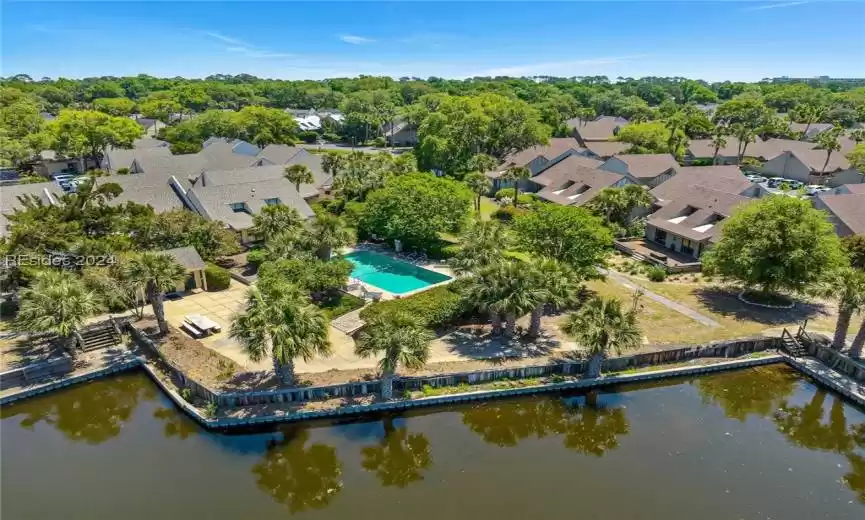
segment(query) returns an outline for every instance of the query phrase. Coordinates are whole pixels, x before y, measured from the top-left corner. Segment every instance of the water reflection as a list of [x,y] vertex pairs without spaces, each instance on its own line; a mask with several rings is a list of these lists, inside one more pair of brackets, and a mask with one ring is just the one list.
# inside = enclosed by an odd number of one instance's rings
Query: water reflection
[[306,427],[298,427],[285,430],[285,441],[268,441],[268,449],[263,459],[252,468],[252,473],[256,475],[258,487],[270,495],[274,500],[287,506],[292,513],[303,511],[309,509],[320,509],[326,507],[332,499],[342,488],[342,465],[338,458],[334,447],[321,443],[307,444],[310,435]]
[[72,387],[66,390],[0,408],[0,418],[4,419],[22,415],[20,425],[27,429],[33,429],[36,424],[43,422],[52,426],[63,434],[67,439],[90,444],[100,444],[118,435],[125,423],[129,421],[140,402],[157,399],[157,388],[143,377],[122,377],[90,382],[86,384]]
[[619,446],[619,437],[629,432],[629,425],[624,408],[599,403],[597,392],[591,392],[585,397],[565,399],[533,398],[514,401],[490,401],[475,406],[463,412],[462,422],[487,442],[503,447],[516,445],[521,441],[530,437],[543,438],[549,435],[563,435],[565,447],[584,454],[600,456]]
[[855,451],[865,447],[865,422],[849,426],[845,413],[845,404],[840,396],[832,394],[832,402],[827,415],[826,410],[826,399],[830,394],[822,387],[814,388],[814,394],[808,402],[801,406],[790,405],[786,400],[782,402],[772,418],[778,429],[792,444],[806,449],[828,451],[845,455],[849,464],[849,471],[842,479],[845,485],[853,491],[861,502],[865,503],[865,458]]
[[177,437],[181,439],[185,439],[200,432],[199,426],[192,420],[175,408],[161,407],[153,411],[153,417],[164,422],[164,435],[167,437]]
[[714,374],[710,377],[698,377],[692,381],[699,391],[704,402],[716,404],[722,408],[727,417],[744,422],[750,414],[762,417],[770,417],[777,408],[780,402],[791,395],[800,381],[797,375],[792,369],[772,366],[732,371]]
[[429,439],[421,433],[409,433],[406,427],[394,427],[393,417],[386,417],[382,419],[384,430],[384,435],[379,444],[362,448],[361,452],[363,456],[362,467],[368,471],[373,471],[383,486],[396,486],[402,488],[412,483],[423,479],[421,472],[432,464]]

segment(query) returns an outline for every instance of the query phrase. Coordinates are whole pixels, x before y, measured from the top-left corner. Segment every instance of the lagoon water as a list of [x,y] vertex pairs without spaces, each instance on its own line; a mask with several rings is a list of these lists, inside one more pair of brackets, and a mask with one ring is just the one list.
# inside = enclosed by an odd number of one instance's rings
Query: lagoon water
[[204,431],[176,409],[141,372],[94,382],[3,408],[0,426],[1,515],[4,520],[59,518],[70,519],[344,519],[547,519],[583,517],[597,519],[865,519],[865,413],[781,365],[701,377],[622,387],[588,395],[578,393],[492,401],[394,416],[378,416],[343,424],[315,423],[226,435]]

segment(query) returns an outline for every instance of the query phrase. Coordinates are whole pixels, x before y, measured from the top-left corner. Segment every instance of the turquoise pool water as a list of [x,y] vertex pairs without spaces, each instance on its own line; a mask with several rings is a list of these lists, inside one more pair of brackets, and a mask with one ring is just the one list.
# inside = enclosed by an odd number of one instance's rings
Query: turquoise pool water
[[351,277],[394,294],[401,294],[420,289],[449,280],[449,276],[434,272],[385,255],[369,251],[356,251],[345,256],[354,266]]

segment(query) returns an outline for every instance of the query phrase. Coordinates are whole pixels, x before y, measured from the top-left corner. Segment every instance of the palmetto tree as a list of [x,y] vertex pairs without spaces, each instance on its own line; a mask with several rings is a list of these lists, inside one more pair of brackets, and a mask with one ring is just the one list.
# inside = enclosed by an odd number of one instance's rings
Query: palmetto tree
[[300,186],[302,184],[311,184],[315,181],[311,171],[307,166],[300,164],[294,164],[285,168],[284,173],[284,177],[290,182],[294,183],[297,191],[299,192]]
[[16,329],[28,332],[47,332],[57,334],[62,340],[64,346],[74,358],[76,351],[76,345],[80,340],[79,332],[85,320],[100,309],[99,300],[96,294],[87,288],[82,280],[68,272],[52,270],[40,273],[30,287],[23,290],[20,295],[20,308],[14,324]]
[[562,328],[564,332],[575,338],[579,344],[588,350],[589,358],[586,377],[598,377],[601,372],[601,363],[611,350],[619,354],[625,350],[637,348],[641,342],[641,332],[637,323],[636,308],[636,296],[633,307],[629,310],[624,310],[620,299],[595,297],[590,300],[577,312],[571,314]]
[[469,188],[476,196],[475,205],[476,217],[481,220],[481,215],[480,211],[481,207],[481,198],[491,190],[492,184],[489,178],[484,174],[480,172],[471,172],[465,176],[465,182]]
[[306,238],[311,248],[315,250],[318,257],[322,260],[326,261],[331,258],[333,249],[345,246],[352,242],[354,237],[350,229],[347,227],[342,219],[332,214],[320,214],[315,217],[306,233]]
[[843,133],[843,128],[836,126],[829,130],[823,132],[818,135],[817,140],[818,145],[817,148],[825,150],[827,154],[824,164],[821,170],[821,176],[825,175],[826,169],[830,160],[832,153],[840,151],[841,147],[839,140],[840,135]]
[[164,293],[175,289],[179,283],[185,279],[187,270],[171,256],[163,253],[145,252],[132,258],[124,267],[124,275],[128,280],[132,280],[143,292],[153,309],[160,333],[165,335],[169,331],[164,312]]
[[318,308],[310,304],[297,287],[284,282],[263,280],[247,289],[246,304],[243,312],[235,317],[230,328],[230,336],[240,342],[252,361],[259,361],[267,355],[271,356],[275,373],[285,384],[293,385],[295,377],[295,361],[298,357],[308,362],[317,355],[329,357],[331,350],[328,335],[328,324],[325,317]]
[[802,135],[801,140],[806,140],[808,136],[808,131],[811,125],[818,122],[826,116],[827,110],[825,106],[810,104],[806,104],[796,107],[791,113],[794,118],[805,122],[806,126]]
[[494,335],[500,333],[501,323],[501,317],[504,316],[506,334],[510,337],[514,336],[517,318],[535,309],[539,303],[544,302],[546,296],[543,290],[538,287],[529,267],[522,262],[516,261],[504,261],[493,265],[481,271],[471,282],[468,288],[469,297],[480,309],[489,313],[492,323]]
[[512,167],[505,171],[505,173],[500,177],[504,180],[513,182],[514,188],[514,193],[513,206],[516,207],[517,205],[519,193],[519,185],[522,180],[527,179],[531,177],[531,173],[526,167]]
[[529,336],[536,337],[540,334],[541,320],[545,306],[561,307],[573,301],[576,297],[579,287],[579,280],[574,270],[567,265],[550,258],[543,258],[531,267],[535,285],[541,291],[541,298],[532,310],[529,331]]
[[282,204],[265,205],[253,218],[253,227],[252,231],[255,236],[267,243],[277,235],[288,232],[296,232],[300,230],[303,222],[303,220],[297,210]]
[[729,131],[724,125],[717,125],[713,131],[711,143],[714,149],[713,160],[713,165],[716,165],[719,153],[719,151],[727,146],[727,136],[729,135]]
[[502,260],[502,254],[508,248],[509,237],[505,228],[498,221],[477,221],[462,234],[462,247],[455,257],[451,259],[449,263],[452,269],[458,274],[473,273]]
[[831,273],[825,283],[821,285],[819,291],[820,295],[837,299],[839,307],[838,317],[833,337],[832,348],[839,350],[843,349],[846,343],[846,338],[852,316],[865,306],[865,272],[858,269],[847,267]]
[[322,170],[329,175],[334,176],[338,175],[339,172],[344,163],[344,156],[338,153],[330,152],[323,155],[321,159]]
[[738,140],[737,156],[737,160],[740,164],[745,156],[748,145],[756,140],[756,135],[754,131],[750,126],[743,124],[736,124],[731,128],[733,133]]
[[430,350],[429,344],[433,337],[432,333],[421,326],[416,318],[403,312],[397,312],[390,314],[383,314],[375,317],[369,322],[361,334],[356,349],[356,355],[366,358],[382,355],[378,365],[381,372],[381,395],[383,399],[391,399],[393,395],[392,385],[394,376],[399,367],[414,369],[422,368],[429,358]]

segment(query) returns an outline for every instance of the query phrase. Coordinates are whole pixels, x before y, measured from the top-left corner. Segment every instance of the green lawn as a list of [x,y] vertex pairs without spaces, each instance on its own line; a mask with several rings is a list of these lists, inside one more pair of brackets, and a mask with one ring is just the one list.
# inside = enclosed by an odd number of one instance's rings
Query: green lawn
[[363,299],[346,293],[339,292],[321,301],[315,303],[321,309],[328,319],[332,319],[362,307],[365,303]]
[[487,197],[482,197],[480,203],[480,213],[482,220],[490,220],[492,214],[498,207],[494,200]]

